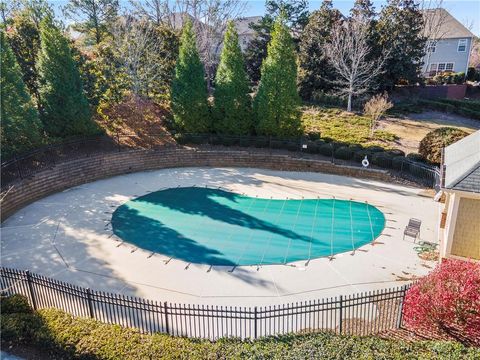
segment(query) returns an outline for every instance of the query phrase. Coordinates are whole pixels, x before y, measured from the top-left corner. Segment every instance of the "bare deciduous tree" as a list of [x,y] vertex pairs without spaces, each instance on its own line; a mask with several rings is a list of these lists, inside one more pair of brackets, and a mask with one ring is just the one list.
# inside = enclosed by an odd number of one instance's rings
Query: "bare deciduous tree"
[[158,57],[162,46],[161,39],[156,32],[155,26],[150,22],[127,17],[117,21],[114,26],[112,31],[114,38],[115,49],[118,59],[122,65],[128,77],[132,92],[137,96],[146,93],[150,83],[154,81],[160,76],[162,63]]
[[368,43],[368,25],[364,22],[358,19],[351,19],[341,23],[336,24],[331,33],[331,41],[325,44],[325,53],[336,72],[338,79],[334,81],[340,95],[347,96],[348,102],[347,110],[351,111],[353,97],[363,94],[370,90],[377,76],[383,72],[383,65],[389,53],[384,52],[380,57],[375,60],[368,60],[371,49]]
[[393,103],[388,100],[388,94],[386,93],[374,95],[365,105],[364,108],[364,114],[369,117],[370,117],[371,121],[371,125],[370,134],[372,136],[374,132],[377,123],[380,118],[384,115],[386,111],[393,107]]
[[245,9],[246,2],[241,0],[130,0],[137,12],[143,17],[147,18],[157,24],[162,24],[170,27],[176,30],[180,30],[186,18],[190,18],[193,24],[197,38],[197,43],[201,59],[205,67],[206,75],[209,81],[213,78],[215,67],[219,60],[219,56],[227,21],[239,17]]

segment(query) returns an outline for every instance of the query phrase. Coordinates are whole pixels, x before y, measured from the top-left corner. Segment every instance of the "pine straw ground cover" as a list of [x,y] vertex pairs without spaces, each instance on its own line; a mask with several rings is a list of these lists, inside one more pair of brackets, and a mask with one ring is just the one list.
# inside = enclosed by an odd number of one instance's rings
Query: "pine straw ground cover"
[[50,309],[33,312],[25,305],[25,301],[17,297],[2,300],[1,331],[2,347],[7,350],[11,345],[15,348],[24,344],[42,349],[47,358],[56,359],[340,359],[479,359],[480,349],[464,346],[459,343],[448,341],[411,341],[383,339],[379,337],[366,337],[340,336],[329,333],[323,333],[292,335],[265,338],[253,341],[243,341],[236,339],[225,339],[214,342],[173,337],[161,334],[145,335],[133,329],[127,329],[114,325],[108,325],[89,319],[75,318],[59,310]]

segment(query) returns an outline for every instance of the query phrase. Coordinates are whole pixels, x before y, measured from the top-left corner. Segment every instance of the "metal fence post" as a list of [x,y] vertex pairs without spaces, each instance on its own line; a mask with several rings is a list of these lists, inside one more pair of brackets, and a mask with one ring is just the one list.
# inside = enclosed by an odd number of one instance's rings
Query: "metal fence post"
[[170,334],[169,326],[168,315],[168,308],[167,301],[165,301],[164,304],[165,323],[165,329],[167,334]]
[[20,179],[24,179],[23,178],[21,170],[19,163],[19,162],[16,156],[14,154],[14,161],[18,175]]
[[118,130],[117,129],[116,136],[117,144],[117,148],[119,152],[121,151],[120,138]]
[[257,306],[255,306],[254,309],[254,339],[257,339],[257,318],[258,320]]
[[29,271],[27,269],[26,273],[26,277],[29,290],[30,297],[32,302],[32,306],[34,310],[37,310],[37,306],[36,299],[34,294],[33,283],[32,285],[31,275]]
[[342,334],[343,330],[343,297],[344,296],[340,295],[340,314],[339,319],[340,317],[339,326],[339,331],[340,335]]
[[407,286],[405,284],[401,289],[402,293],[402,297],[400,298],[399,311],[397,321],[397,329],[401,328],[403,319],[403,306],[406,293]]
[[93,304],[92,301],[91,292],[90,288],[87,288],[86,291],[88,304],[89,310],[89,314],[91,318],[94,318]]

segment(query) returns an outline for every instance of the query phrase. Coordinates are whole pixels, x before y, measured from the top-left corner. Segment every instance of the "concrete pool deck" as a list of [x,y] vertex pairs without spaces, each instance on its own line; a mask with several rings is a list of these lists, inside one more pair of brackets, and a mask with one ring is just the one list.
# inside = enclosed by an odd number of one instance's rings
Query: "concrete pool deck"
[[[269,305],[308,300],[403,285],[416,276],[422,276],[429,272],[436,263],[419,259],[414,249],[413,238],[403,239],[403,230],[410,217],[422,219],[421,240],[435,242],[438,223],[439,205],[430,197],[423,195],[424,190],[408,186],[320,173],[272,171],[249,168],[177,168],[127,174],[78,186],[42,199],[22,209],[3,222],[1,230],[1,266],[28,270],[53,278],[93,289],[170,302],[237,306],[254,305]],[[387,219],[384,231],[373,244],[365,245],[355,251],[336,255],[334,259],[325,258],[313,259],[307,264],[301,261],[286,265],[242,266],[237,268],[191,264],[137,248],[121,241],[113,235],[110,222],[113,211],[126,201],[162,188],[194,186],[222,187],[231,191],[252,196],[279,198],[332,198],[368,202],[381,210]]]

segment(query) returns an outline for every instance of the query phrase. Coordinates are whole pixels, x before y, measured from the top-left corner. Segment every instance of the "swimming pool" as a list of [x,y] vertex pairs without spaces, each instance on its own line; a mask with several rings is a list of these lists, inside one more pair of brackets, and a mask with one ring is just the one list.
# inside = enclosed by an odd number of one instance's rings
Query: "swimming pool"
[[328,256],[356,249],[371,242],[380,235],[385,225],[385,217],[379,209],[367,203],[334,199],[277,199],[247,196],[220,189],[193,187],[180,187],[156,191],[129,201],[117,208],[112,216],[112,228],[115,235],[127,242],[146,250],[190,263],[214,265],[253,265],[282,264]]

